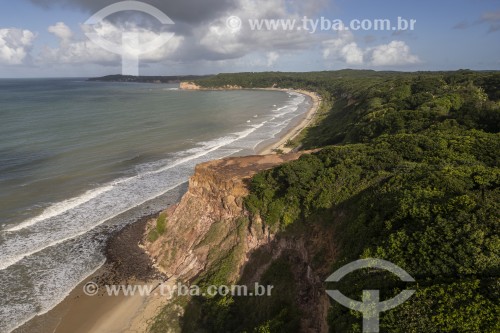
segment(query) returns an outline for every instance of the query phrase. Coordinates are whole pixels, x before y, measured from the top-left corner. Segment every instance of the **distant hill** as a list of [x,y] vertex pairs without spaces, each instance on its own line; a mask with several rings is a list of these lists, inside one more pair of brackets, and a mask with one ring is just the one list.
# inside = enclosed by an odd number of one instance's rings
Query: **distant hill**
[[109,82],[120,82],[143,83],[179,83],[183,81],[202,79],[211,77],[213,75],[197,76],[192,75],[184,76],[139,76],[117,75],[108,75],[108,76],[93,78],[88,79],[88,81]]

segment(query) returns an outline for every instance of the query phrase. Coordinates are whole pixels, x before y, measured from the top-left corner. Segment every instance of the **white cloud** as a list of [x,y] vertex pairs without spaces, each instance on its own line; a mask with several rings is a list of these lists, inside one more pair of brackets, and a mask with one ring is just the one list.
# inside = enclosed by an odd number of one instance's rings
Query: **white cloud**
[[383,44],[373,47],[363,49],[355,42],[355,38],[351,31],[342,29],[338,31],[338,37],[323,42],[323,55],[324,59],[332,59],[344,62],[349,65],[361,65],[365,64],[375,66],[397,66],[420,63],[420,59],[416,55],[412,54],[409,46],[404,41],[392,41],[387,44]]
[[[280,54],[313,50],[324,37],[304,31],[291,30],[287,31],[280,29],[273,31],[252,31],[249,26],[249,19],[296,19],[299,25],[304,14],[312,14],[327,4],[325,0],[310,0],[305,4],[290,2],[286,0],[237,0],[200,20],[189,24],[181,20],[173,20],[177,23],[167,29],[177,32],[175,36],[162,47],[139,57],[141,64],[153,63],[172,64],[187,64],[207,61],[210,65],[223,60],[241,59],[246,62],[250,59],[257,59],[262,69],[276,65]],[[135,17],[127,15],[113,17],[113,24],[105,21],[92,27],[82,26],[80,31],[70,29],[65,22],[59,22],[48,27],[48,31],[59,39],[58,46],[41,45],[39,53],[35,57],[36,64],[40,66],[50,65],[79,64],[118,65],[121,57],[105,50],[91,42],[83,33],[92,30],[105,39],[114,44],[122,44],[122,30],[133,31],[139,34],[141,43],[148,42],[156,38],[156,34],[148,29],[135,26],[129,19]],[[231,30],[226,24],[227,18],[234,15],[241,18],[243,25],[240,31]],[[160,28],[154,20],[150,24],[140,21],[145,26]],[[352,57],[353,50],[346,47],[345,53]],[[94,5],[99,8],[99,2],[95,0]]]
[[26,60],[33,43],[36,37],[34,33],[28,30],[24,30],[13,28],[6,29],[0,29],[0,63],[15,65],[23,64]]
[[379,45],[373,48],[367,50],[368,55],[370,64],[377,66],[397,66],[411,64],[415,64],[420,62],[418,56],[412,54],[409,46],[405,42],[401,41],[392,41],[388,44]]
[[329,40],[323,42],[323,56],[326,60],[331,57],[335,59],[335,60],[339,60],[351,65],[359,65],[363,64],[363,60],[364,52],[357,44],[354,40],[355,40],[354,36],[351,31],[342,29],[338,31],[338,38]]
[[39,55],[38,60],[41,63],[46,64],[76,64],[91,63],[108,64],[116,62],[118,58],[117,56],[106,51],[86,38],[79,39],[74,39],[72,31],[62,22],[60,22],[54,26],[49,27],[48,30],[61,40],[58,47],[54,48],[45,46]]
[[[310,50],[322,38],[317,35],[295,29],[283,29],[282,24],[276,29],[267,30],[264,26],[262,30],[252,30],[249,21],[266,19],[273,20],[280,19],[295,20],[299,25],[303,16],[299,15],[295,9],[301,6],[282,0],[240,0],[235,5],[236,7],[218,17],[193,29],[193,37],[187,42],[192,43],[190,51],[194,49],[199,57],[207,59],[217,60],[237,58],[254,53],[260,53],[266,55],[270,52],[277,52],[282,50],[293,51]],[[236,16],[242,21],[241,29],[233,29],[227,26],[227,17]],[[309,4],[313,9],[323,5],[323,0],[311,0]]]
[[346,63],[352,65],[358,65],[363,64],[363,51],[359,48],[355,42],[352,42],[342,47],[340,51],[341,56],[345,59]]
[[280,55],[276,52],[272,51],[274,52],[271,52],[267,53],[267,67],[272,67],[276,62],[279,59]]
[[214,25],[202,30],[205,32],[200,36],[200,40],[199,44],[207,51],[221,55],[223,59],[227,56],[228,58],[241,56],[246,45],[240,41],[239,32],[232,31],[224,26]]
[[[65,23],[60,22],[53,26],[50,26],[48,30],[61,40],[57,48],[45,47],[40,54],[38,60],[43,63],[66,64],[79,64],[90,63],[106,65],[115,64],[120,60],[120,56],[107,51],[100,46],[85,37],[79,39],[73,38],[74,34]],[[104,21],[92,27],[84,25],[80,26],[83,33],[92,32],[113,44],[122,45],[123,41],[122,38],[124,29],[109,22]],[[173,53],[179,46],[184,37],[173,37],[163,46],[149,53],[139,56],[140,61],[149,62],[153,62],[163,60]],[[140,44],[149,42],[157,38],[158,34],[149,30],[131,25],[127,25],[126,31],[136,33]]]
[[[145,28],[139,27],[129,21],[136,16],[126,15],[113,17],[113,23],[105,21],[92,27],[82,25],[80,29],[71,29],[62,21],[48,27],[48,31],[59,39],[58,46],[41,46],[39,55],[33,55],[35,63],[40,66],[55,64],[76,64],[119,65],[121,57],[105,50],[88,39],[83,33],[92,31],[113,44],[122,44],[123,31],[137,32],[141,44],[154,40],[159,35],[149,29],[168,29],[176,32],[175,36],[162,47],[139,57],[141,65],[155,63],[169,69],[172,65],[185,66],[190,70],[193,64],[203,64],[204,68],[222,66],[226,69],[231,66],[255,70],[286,66],[291,54],[296,54],[300,58],[303,54],[316,55],[318,50],[322,50],[324,59],[337,61],[354,67],[369,66],[391,67],[419,63],[419,59],[405,42],[396,40],[379,45],[372,39],[368,42],[356,38],[351,31],[341,29],[335,39],[329,34],[292,30],[251,30],[249,20],[254,19],[282,19],[295,20],[298,25],[305,13],[313,13],[324,6],[327,0],[312,0],[305,2],[295,2],[287,0],[236,0],[231,2],[231,6],[222,6],[211,14],[203,16],[203,20],[189,21],[175,20],[176,24],[172,26],[159,28],[156,21],[147,22],[138,20]],[[0,34],[0,63],[19,64],[29,59],[29,54],[35,35],[27,30],[9,31],[7,35],[4,28]],[[243,21],[240,31],[227,26],[227,19],[231,16],[237,16]],[[287,62],[279,62],[280,56],[285,54]],[[64,0],[70,2],[88,2],[85,0]],[[90,1],[97,7],[101,6],[99,1]],[[485,18],[493,20],[497,16]],[[213,70],[203,68],[204,72]],[[199,0],[187,0],[195,3]]]
[[70,28],[63,22],[59,22],[54,25],[48,27],[48,31],[64,41],[70,40],[72,38],[73,34]]

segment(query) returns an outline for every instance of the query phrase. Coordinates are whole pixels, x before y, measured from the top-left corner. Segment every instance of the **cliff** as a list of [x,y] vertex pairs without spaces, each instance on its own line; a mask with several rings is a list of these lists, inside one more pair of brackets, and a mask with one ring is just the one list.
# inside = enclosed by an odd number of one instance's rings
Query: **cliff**
[[[304,152],[290,154],[240,157],[217,160],[201,164],[196,167],[195,174],[190,178],[188,190],[179,203],[163,213],[167,216],[165,232],[153,242],[146,242],[146,249],[159,269],[168,276],[184,282],[206,285],[241,284],[253,286],[255,282],[261,283],[276,264],[289,266],[291,276],[285,275],[278,280],[271,281],[273,285],[285,287],[276,297],[264,300],[262,306],[293,304],[301,312],[300,325],[302,332],[327,332],[328,328],[326,321],[329,302],[323,284],[336,254],[336,250],[331,241],[333,237],[331,229],[315,226],[295,234],[274,234],[265,225],[259,216],[250,217],[244,208],[243,200],[249,192],[248,185],[250,180],[257,172],[272,168],[286,162],[298,159]],[[198,308],[200,300],[193,299],[183,308],[166,306],[161,313],[164,319],[169,311],[178,318],[198,311],[189,307]],[[161,327],[180,327],[178,322],[170,319],[161,323]],[[318,262],[319,257],[329,259],[314,268],[309,265],[314,260]],[[152,219],[147,230],[156,230],[156,221]],[[241,298],[234,303],[250,301]],[[289,283],[293,283],[293,288],[287,290]],[[204,325],[199,321],[196,325]]]
[[[299,158],[302,153],[295,154],[239,157],[212,161],[198,165],[189,182],[188,190],[179,203],[166,211],[167,218],[166,232],[153,242],[146,242],[146,249],[163,272],[185,280],[192,279],[218,259],[217,253],[222,254],[238,245],[246,253],[268,241],[264,235],[264,228],[256,222],[249,228],[238,233],[238,219],[246,218],[243,206],[243,198],[248,194],[247,183],[249,179],[259,171],[266,170],[285,162]],[[148,230],[155,229],[155,221],[151,221]]]
[[180,89],[185,90],[237,90],[244,89],[240,86],[234,85],[225,85],[220,87],[212,88],[208,88],[202,87],[192,82],[181,82],[180,85]]
[[201,88],[201,87],[192,82],[181,82],[180,85],[180,89],[185,90],[200,90]]

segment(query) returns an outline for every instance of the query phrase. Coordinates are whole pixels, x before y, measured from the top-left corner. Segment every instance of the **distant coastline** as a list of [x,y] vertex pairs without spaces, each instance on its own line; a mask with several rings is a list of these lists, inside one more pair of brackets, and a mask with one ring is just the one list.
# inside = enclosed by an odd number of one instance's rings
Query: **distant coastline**
[[86,81],[99,82],[112,82],[135,83],[143,83],[166,84],[171,84],[180,83],[180,82],[212,77],[213,75],[196,76],[198,75],[174,76],[134,76],[120,75],[116,75],[111,75],[100,77],[90,78]]
[[[280,133],[278,140],[274,142],[268,143],[258,149],[258,154],[263,155],[277,153],[288,153],[295,149],[287,144],[297,137],[302,131],[313,123],[321,106],[321,98],[317,93],[304,90],[284,89],[273,86],[266,88],[253,88],[248,90],[291,91],[310,97],[312,101],[312,106],[304,115],[303,119],[297,123],[287,128]],[[215,75],[206,75],[198,76],[194,75],[176,76],[129,76],[116,74],[118,75],[110,75],[102,77],[91,78],[87,81],[100,82],[112,82],[135,83],[170,84],[179,84],[180,90],[205,91],[211,91],[238,90],[249,89],[236,85],[227,85],[220,87],[203,87],[192,81],[213,77]]]
[[[321,98],[317,93],[304,90],[289,89],[285,89],[274,87],[270,87],[268,88],[253,88],[249,90],[253,90],[284,91],[284,92],[291,91],[307,96],[312,99],[312,104],[308,111],[304,115],[301,121],[291,127],[285,129],[280,133],[278,141],[266,145],[258,151],[260,155],[264,155],[276,153],[289,153],[294,149],[287,144],[294,139],[306,128],[312,124],[316,117],[321,104]],[[193,82],[188,81],[180,82],[180,89],[183,90],[240,90],[245,89],[240,86],[234,85],[228,85],[218,88],[208,88],[202,87]]]

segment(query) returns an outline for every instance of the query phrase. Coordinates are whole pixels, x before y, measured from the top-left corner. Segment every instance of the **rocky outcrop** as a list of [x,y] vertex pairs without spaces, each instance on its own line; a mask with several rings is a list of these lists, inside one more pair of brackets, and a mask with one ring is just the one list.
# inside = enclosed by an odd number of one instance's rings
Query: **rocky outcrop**
[[200,90],[201,88],[201,87],[192,82],[181,82],[180,85],[180,89],[185,90]]
[[[175,276],[184,280],[192,279],[218,259],[220,255],[236,246],[241,247],[239,251],[245,254],[271,240],[264,235],[264,229],[258,220],[249,228],[239,231],[239,219],[245,218],[243,199],[248,193],[247,184],[250,178],[258,172],[298,158],[304,153],[293,154],[239,157],[222,159],[201,164],[196,167],[195,174],[190,178],[188,190],[179,203],[166,211],[167,217],[166,232],[154,242],[146,242],[146,249],[152,257],[161,271],[170,276]],[[154,219],[149,225],[149,230],[155,227]],[[239,264],[245,263],[243,259]]]
[[237,90],[244,89],[240,86],[234,85],[227,85],[219,87],[209,88],[202,87],[192,82],[181,82],[180,85],[180,89],[185,90]]

